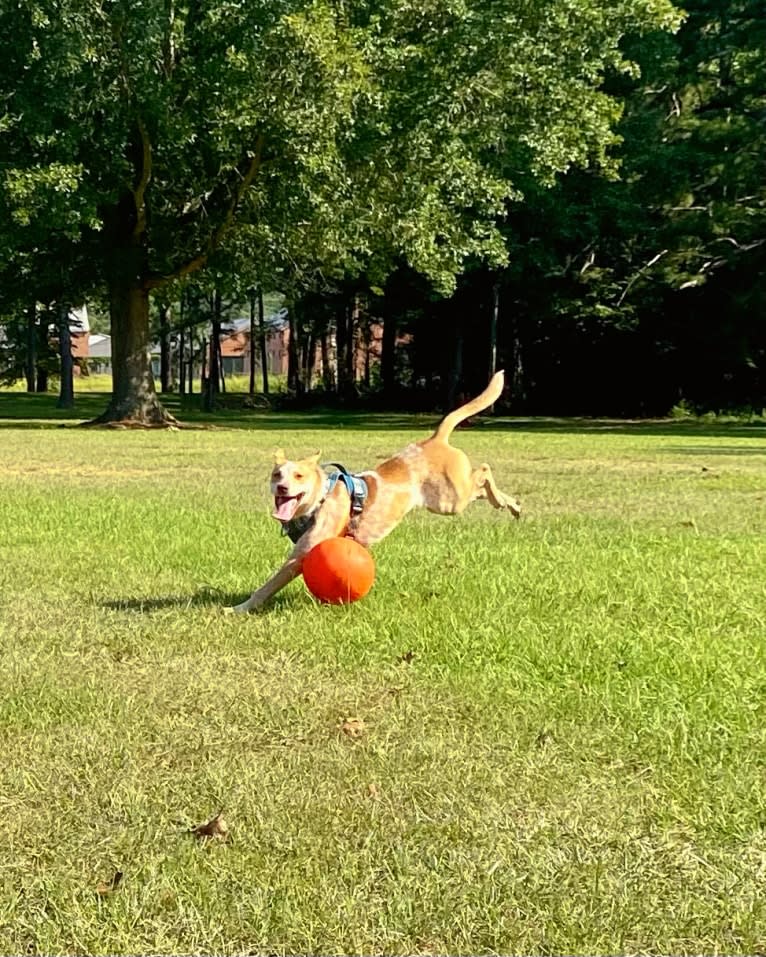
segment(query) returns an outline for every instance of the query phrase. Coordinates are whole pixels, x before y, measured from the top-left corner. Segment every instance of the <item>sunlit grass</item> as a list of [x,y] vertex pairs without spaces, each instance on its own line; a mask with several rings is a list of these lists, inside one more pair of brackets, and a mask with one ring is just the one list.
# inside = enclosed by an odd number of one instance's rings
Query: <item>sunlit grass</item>
[[[766,457],[762,430],[673,428],[624,430],[478,426],[454,437],[476,462],[490,461],[501,486],[522,499],[526,517],[519,524],[479,503],[457,520],[415,513],[376,549],[378,581],[367,599],[347,609],[318,606],[296,582],[261,617],[229,618],[220,609],[264,580],[286,553],[268,507],[265,478],[274,444],[300,453],[317,449],[352,468],[367,467],[423,433],[398,417],[313,429],[310,417],[271,415],[237,419],[238,430],[130,433],[13,427],[0,429],[0,638],[3,648],[0,791],[5,843],[0,861],[0,951],[16,953],[256,952],[385,953],[754,953],[765,947],[762,883],[766,848],[764,781],[766,646]],[[187,831],[223,809],[232,840],[201,844]],[[359,739],[339,727],[350,716],[364,723]],[[116,891],[98,887],[123,872]]]
[[[87,375],[78,375],[74,377],[74,394],[103,393],[109,393],[112,388],[112,374],[100,373],[91,373]],[[225,378],[224,387],[227,391],[235,393],[244,393],[249,391],[249,375],[232,375]],[[286,375],[271,373],[269,377],[269,391],[280,392],[286,388]],[[0,387],[0,392],[19,393],[27,391],[25,381],[19,380],[11,384]],[[52,377],[49,383],[48,396],[54,396],[58,393],[59,385],[58,379]],[[255,388],[258,393],[262,390],[263,384],[261,374],[257,373],[255,383]],[[200,393],[200,382],[198,376],[193,383],[194,392]]]

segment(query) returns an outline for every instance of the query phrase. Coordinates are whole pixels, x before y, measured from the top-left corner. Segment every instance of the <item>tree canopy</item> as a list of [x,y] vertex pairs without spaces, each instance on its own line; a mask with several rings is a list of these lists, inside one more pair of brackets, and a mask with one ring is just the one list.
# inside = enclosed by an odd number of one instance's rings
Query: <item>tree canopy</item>
[[635,74],[637,58],[628,42],[677,27],[681,15],[667,0],[563,0],[539,5],[520,0],[218,0],[190,3],[165,0],[34,0],[0,6],[0,87],[4,104],[0,127],[2,242],[7,264],[3,284],[16,287],[15,264],[27,262],[30,274],[52,272],[65,261],[68,296],[100,284],[108,291],[114,352],[114,396],[106,418],[163,419],[148,364],[149,296],[213,264],[223,272],[250,255],[259,273],[307,287],[317,275],[340,278],[363,274],[376,285],[402,260],[431,280],[437,290],[448,291],[470,258],[499,266],[507,256],[501,220],[507,206],[578,165],[614,174],[615,127],[623,107],[604,79]]

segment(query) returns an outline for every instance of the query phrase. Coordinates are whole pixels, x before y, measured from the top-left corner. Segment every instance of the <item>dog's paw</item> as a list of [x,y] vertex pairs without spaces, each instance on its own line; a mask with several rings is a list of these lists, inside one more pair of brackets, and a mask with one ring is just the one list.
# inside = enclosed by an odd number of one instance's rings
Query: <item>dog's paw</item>
[[263,608],[265,603],[261,600],[255,602],[252,597],[235,606],[226,606],[223,610],[226,615],[236,614],[241,615],[259,611]]
[[515,500],[510,498],[506,498],[505,503],[505,508],[510,511],[515,519],[520,519],[521,515],[521,507],[519,503]]
[[224,614],[228,615],[243,614],[248,613],[251,609],[247,601],[246,601],[236,606],[225,606],[223,609]]

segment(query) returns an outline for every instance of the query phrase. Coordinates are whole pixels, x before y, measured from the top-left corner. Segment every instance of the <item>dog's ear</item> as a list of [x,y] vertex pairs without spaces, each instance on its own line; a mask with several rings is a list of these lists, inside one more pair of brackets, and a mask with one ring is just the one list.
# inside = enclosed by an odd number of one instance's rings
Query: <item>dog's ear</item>
[[274,464],[280,466],[287,461],[283,448],[279,448],[274,451]]
[[310,465],[314,466],[318,465],[321,457],[321,451],[318,451],[313,454],[309,456],[307,456],[306,461]]

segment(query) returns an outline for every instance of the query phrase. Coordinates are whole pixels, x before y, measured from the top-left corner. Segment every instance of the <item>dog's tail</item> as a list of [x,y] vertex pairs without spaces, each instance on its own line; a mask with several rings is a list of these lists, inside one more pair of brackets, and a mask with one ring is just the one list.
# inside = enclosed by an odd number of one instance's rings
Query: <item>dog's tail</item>
[[435,440],[447,442],[451,433],[458,424],[473,415],[477,414],[492,405],[501,395],[504,384],[504,373],[501,369],[492,378],[487,388],[478,396],[462,406],[449,413],[438,426],[433,436]]

